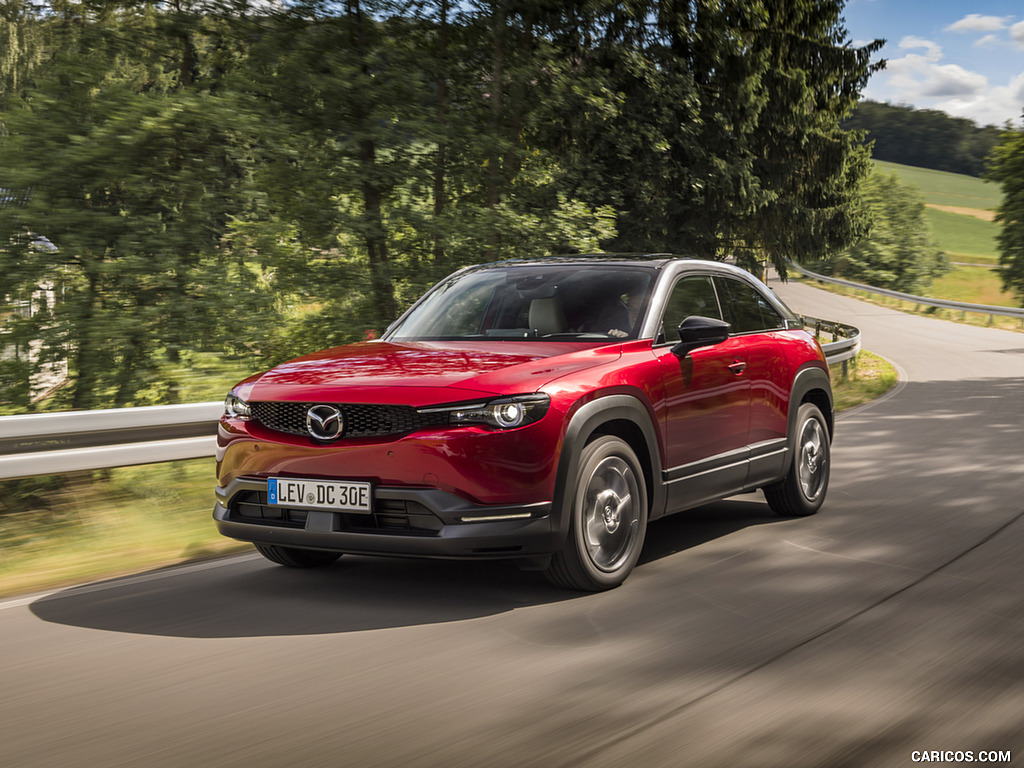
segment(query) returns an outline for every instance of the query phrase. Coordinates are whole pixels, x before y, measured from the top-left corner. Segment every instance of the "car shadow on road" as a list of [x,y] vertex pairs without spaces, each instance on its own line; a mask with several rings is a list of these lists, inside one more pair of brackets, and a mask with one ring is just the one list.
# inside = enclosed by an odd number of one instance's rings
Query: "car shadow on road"
[[[565,591],[550,585],[540,572],[521,571],[510,561],[459,562],[353,556],[344,556],[335,564],[325,569],[295,570],[276,566],[259,558],[237,558],[218,562],[214,567],[173,569],[67,589],[35,601],[30,608],[39,619],[59,624],[135,634],[201,638],[277,636],[338,633],[453,622],[495,615],[526,607],[579,599],[587,594]],[[639,568],[737,531],[776,520],[764,503],[742,496],[651,523]]]

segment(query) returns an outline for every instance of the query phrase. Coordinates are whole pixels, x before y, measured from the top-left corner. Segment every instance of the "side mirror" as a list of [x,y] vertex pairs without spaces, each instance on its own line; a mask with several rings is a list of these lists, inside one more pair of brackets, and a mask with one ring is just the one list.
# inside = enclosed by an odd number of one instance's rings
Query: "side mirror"
[[682,358],[694,350],[703,347],[712,346],[723,342],[728,339],[731,325],[721,320],[700,316],[688,316],[680,325],[678,329],[681,340],[671,349],[672,354]]

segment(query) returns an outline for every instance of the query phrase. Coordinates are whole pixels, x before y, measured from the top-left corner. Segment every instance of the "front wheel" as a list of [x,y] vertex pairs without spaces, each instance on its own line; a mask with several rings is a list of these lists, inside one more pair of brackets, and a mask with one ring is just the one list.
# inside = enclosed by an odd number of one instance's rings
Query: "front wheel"
[[560,587],[582,591],[599,591],[614,588],[623,582],[637,563],[644,541],[648,516],[646,488],[643,471],[635,453],[627,443],[615,436],[601,436],[584,447],[575,481],[567,485],[566,491],[573,493],[569,537],[562,551],[554,555],[547,573],[548,579]]
[[771,509],[777,514],[784,516],[807,516],[816,513],[822,505],[827,491],[830,474],[830,448],[828,428],[821,411],[813,403],[803,403],[797,413],[794,454],[790,469],[785,478],[779,482],[762,489]]
[[341,557],[341,553],[317,550],[312,550],[274,545],[254,544],[255,548],[267,559],[280,565],[293,568],[315,568],[330,565]]

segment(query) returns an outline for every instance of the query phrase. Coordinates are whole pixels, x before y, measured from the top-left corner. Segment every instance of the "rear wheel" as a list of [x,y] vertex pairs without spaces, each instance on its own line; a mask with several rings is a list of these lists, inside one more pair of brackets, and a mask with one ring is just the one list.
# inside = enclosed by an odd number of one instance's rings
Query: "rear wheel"
[[643,472],[635,453],[626,442],[615,436],[602,436],[587,445],[582,452],[575,482],[567,486],[567,492],[573,492],[572,514],[568,539],[563,550],[553,556],[547,575],[552,582],[564,588],[583,591],[600,591],[615,587],[622,583],[635,566],[644,542],[647,522],[647,498]]
[[286,547],[275,545],[255,544],[256,549],[267,559],[280,565],[295,568],[314,568],[330,565],[341,557],[341,553],[325,551]]
[[827,491],[830,474],[830,448],[828,428],[821,411],[813,403],[804,403],[799,408],[797,417],[793,459],[789,472],[782,481],[762,488],[771,510],[782,516],[805,516],[815,514],[822,505]]

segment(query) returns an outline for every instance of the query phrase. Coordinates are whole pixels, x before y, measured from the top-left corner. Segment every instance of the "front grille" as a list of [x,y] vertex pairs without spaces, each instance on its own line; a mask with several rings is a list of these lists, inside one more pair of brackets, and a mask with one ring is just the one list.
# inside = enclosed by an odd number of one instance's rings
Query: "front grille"
[[[442,521],[421,504],[413,501],[385,499],[374,499],[372,514],[352,513],[334,513],[333,531],[388,533],[399,533],[407,535],[437,535],[443,527]],[[234,496],[229,505],[229,519],[234,521],[288,528],[304,529],[309,510],[293,509],[269,504],[266,491],[242,491]]]
[[[337,404],[344,418],[344,430],[341,437],[350,438],[375,437],[410,433],[419,429],[447,424],[445,414],[422,414],[408,406],[352,404]],[[308,410],[319,403],[267,402],[255,402],[250,404],[254,418],[269,429],[294,435],[308,437],[306,419]]]

